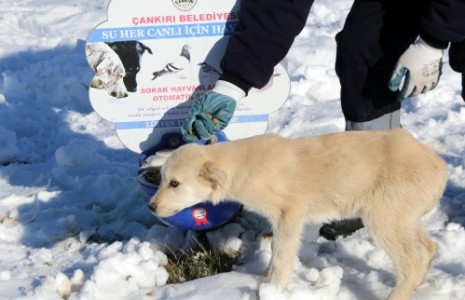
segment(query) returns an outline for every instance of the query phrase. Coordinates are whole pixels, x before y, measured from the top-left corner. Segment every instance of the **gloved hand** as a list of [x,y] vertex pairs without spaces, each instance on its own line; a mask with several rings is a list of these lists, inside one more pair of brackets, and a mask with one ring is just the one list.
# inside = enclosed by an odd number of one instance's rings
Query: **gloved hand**
[[207,139],[217,132],[225,128],[231,119],[234,113],[236,105],[236,101],[245,96],[245,92],[235,85],[223,80],[218,80],[213,89],[202,96],[195,99],[186,122],[180,130],[184,140],[187,142],[196,142],[200,139]]
[[443,51],[442,49],[435,48],[427,44],[420,36],[415,43],[411,44],[407,50],[402,54],[397,63],[389,83],[389,89],[394,92],[400,90],[399,98],[403,99],[425,93],[435,88],[438,83],[441,74]]

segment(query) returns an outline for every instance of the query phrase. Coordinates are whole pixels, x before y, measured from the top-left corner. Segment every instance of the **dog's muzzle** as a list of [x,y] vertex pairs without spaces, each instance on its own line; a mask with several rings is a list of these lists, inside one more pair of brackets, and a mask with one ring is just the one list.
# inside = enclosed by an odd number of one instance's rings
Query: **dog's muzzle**
[[149,203],[148,206],[149,210],[154,213],[156,213],[156,211],[157,207],[155,203]]

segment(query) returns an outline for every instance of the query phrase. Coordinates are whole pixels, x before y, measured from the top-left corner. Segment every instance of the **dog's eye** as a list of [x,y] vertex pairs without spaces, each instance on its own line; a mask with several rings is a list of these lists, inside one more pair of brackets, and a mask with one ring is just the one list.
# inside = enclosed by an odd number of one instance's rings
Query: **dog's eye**
[[179,186],[179,182],[175,180],[171,180],[169,184],[171,187],[175,188]]

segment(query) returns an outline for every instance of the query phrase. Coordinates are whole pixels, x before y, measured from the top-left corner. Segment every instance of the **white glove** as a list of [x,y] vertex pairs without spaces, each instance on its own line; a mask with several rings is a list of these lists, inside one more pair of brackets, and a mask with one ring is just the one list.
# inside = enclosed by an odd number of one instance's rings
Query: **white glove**
[[408,97],[415,96],[425,93],[435,88],[438,83],[441,74],[443,51],[442,49],[435,48],[427,44],[424,40],[419,37],[415,43],[411,44],[407,50],[402,54],[397,63],[389,83],[389,89],[394,92],[400,90],[399,98],[404,99]]

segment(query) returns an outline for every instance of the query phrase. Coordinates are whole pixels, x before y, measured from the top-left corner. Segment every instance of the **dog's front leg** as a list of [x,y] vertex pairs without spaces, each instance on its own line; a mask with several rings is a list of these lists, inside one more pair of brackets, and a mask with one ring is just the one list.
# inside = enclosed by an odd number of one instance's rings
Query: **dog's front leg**
[[303,225],[303,215],[299,212],[289,210],[283,210],[280,217],[273,224],[272,258],[270,267],[271,269],[271,282],[283,288],[286,288],[288,280],[291,275],[300,244],[301,233]]

